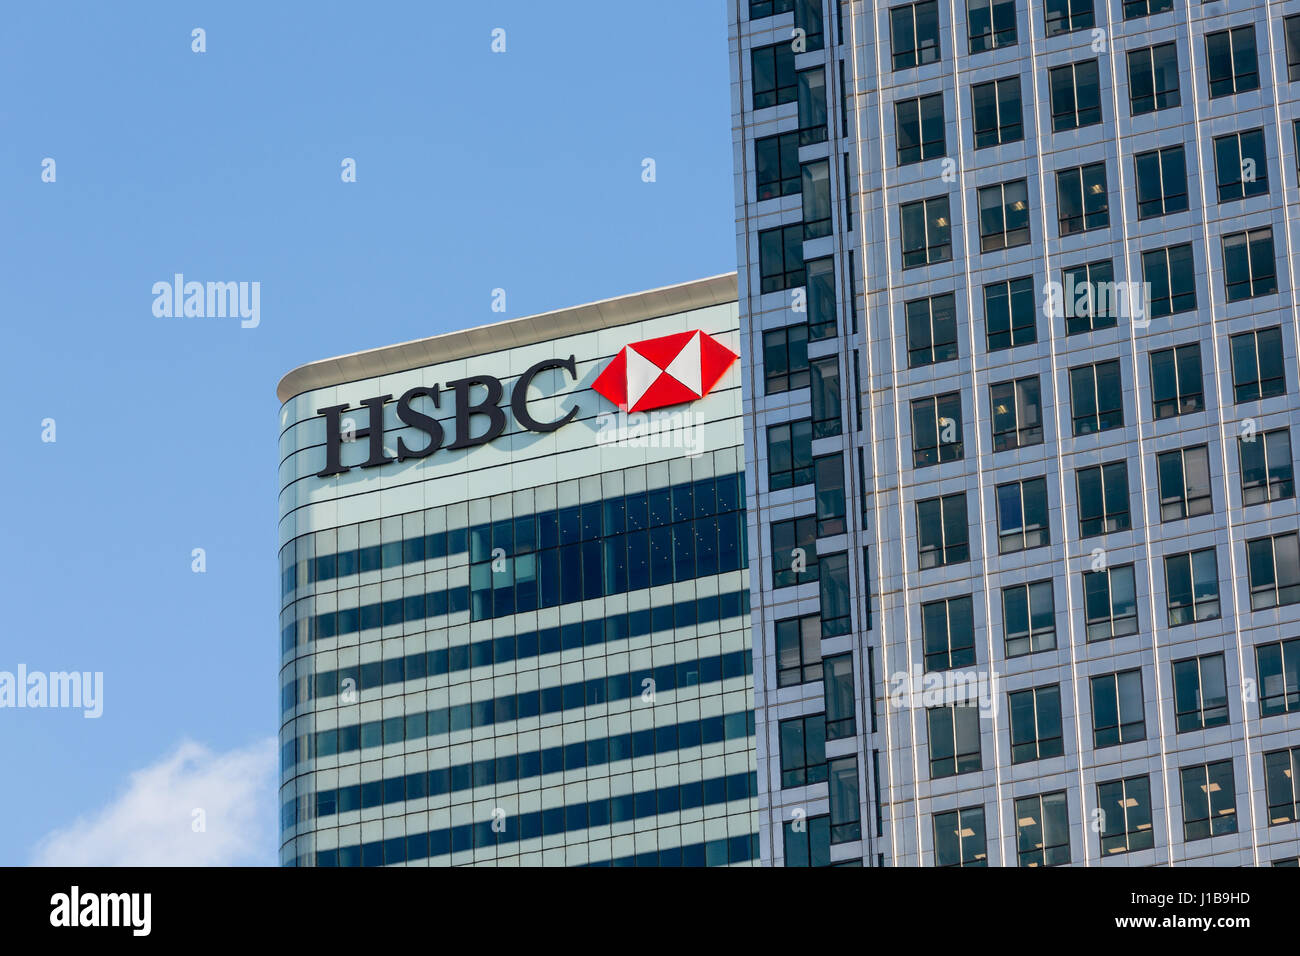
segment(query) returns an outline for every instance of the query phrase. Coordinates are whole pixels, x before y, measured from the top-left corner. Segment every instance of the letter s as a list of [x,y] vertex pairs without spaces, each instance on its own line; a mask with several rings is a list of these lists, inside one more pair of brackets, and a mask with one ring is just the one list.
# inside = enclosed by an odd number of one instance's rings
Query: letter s
[[444,439],[444,431],[440,422],[431,416],[414,409],[411,404],[414,399],[424,396],[430,397],[435,408],[440,408],[439,386],[435,385],[431,387],[414,387],[405,392],[398,401],[396,413],[399,420],[404,424],[424,432],[431,438],[423,449],[417,450],[410,449],[402,438],[398,439],[396,460],[400,462],[412,458],[425,458],[440,448]]

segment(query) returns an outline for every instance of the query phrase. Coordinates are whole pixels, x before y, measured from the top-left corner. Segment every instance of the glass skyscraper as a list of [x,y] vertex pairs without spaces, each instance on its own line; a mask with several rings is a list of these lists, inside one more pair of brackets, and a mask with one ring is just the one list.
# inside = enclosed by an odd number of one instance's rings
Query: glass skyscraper
[[1300,4],[1171,0],[729,0],[741,340],[744,367],[761,857],[776,865],[1295,865],[1300,845],[1300,572],[1292,429],[1300,422],[1294,228],[1300,112]]
[[[281,381],[280,548],[281,594],[281,862],[285,865],[720,865],[758,862],[744,468],[734,274],[314,363],[295,370]],[[607,397],[625,388],[633,413],[624,415]]]

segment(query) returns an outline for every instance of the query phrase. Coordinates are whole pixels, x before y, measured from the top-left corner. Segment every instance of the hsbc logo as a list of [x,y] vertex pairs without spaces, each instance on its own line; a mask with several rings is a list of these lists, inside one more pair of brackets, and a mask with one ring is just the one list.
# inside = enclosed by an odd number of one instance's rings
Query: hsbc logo
[[640,412],[694,401],[705,397],[739,356],[703,331],[691,331],[659,337],[625,346],[592,384],[591,388],[625,411]]
[[[455,439],[444,447],[454,450],[487,444],[505,432],[507,410],[499,404],[505,391],[500,380],[490,375],[479,375],[439,385],[414,387],[398,398],[396,412],[399,422],[428,436],[422,447],[412,448],[399,436],[394,457],[383,447],[383,413],[393,395],[381,395],[360,402],[368,410],[370,425],[361,429],[343,416],[351,407],[345,404],[316,410],[325,420],[326,464],[316,477],[328,477],[345,473],[353,467],[341,464],[342,445],[365,438],[368,442],[368,458],[358,465],[363,468],[428,457],[444,446],[447,436],[440,421],[417,407],[417,403],[440,410],[448,394],[454,401]],[[640,412],[695,401],[707,395],[739,356],[706,333],[692,330],[626,345],[592,383],[592,389],[626,412]],[[561,370],[576,382],[576,358],[542,360],[524,372],[515,383],[508,406],[516,422],[525,430],[548,434],[572,422],[580,412],[576,406],[555,421],[539,421],[528,408],[528,391],[535,377],[544,371]]]

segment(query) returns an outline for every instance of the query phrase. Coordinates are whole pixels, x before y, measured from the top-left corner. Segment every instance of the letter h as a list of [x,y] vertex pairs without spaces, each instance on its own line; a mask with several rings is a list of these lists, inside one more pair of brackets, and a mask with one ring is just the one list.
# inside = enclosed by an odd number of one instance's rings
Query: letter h
[[[384,395],[364,400],[361,404],[369,409],[369,424],[364,428],[357,428],[353,433],[355,438],[369,437],[369,457],[360,467],[373,467],[394,460],[384,454],[383,441],[383,411],[385,403],[391,399],[392,395]],[[347,472],[351,466],[341,466],[341,448],[343,443],[341,431],[341,414],[351,406],[345,404],[316,410],[318,414],[324,415],[326,419],[326,466],[316,477],[326,477]]]

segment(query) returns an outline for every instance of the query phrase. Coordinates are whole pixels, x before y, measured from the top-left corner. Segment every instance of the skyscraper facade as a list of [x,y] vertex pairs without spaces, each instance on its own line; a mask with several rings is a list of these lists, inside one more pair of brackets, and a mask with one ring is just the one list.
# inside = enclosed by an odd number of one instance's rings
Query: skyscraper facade
[[732,865],[758,862],[749,605],[735,277],[729,275],[308,364],[280,382],[281,797],[283,865]]
[[1300,850],[1300,570],[1292,430],[1300,421],[1293,204],[1300,151],[1300,3],[1163,0],[918,0],[729,0],[740,315],[745,397],[761,858],[776,865],[1294,865]]

